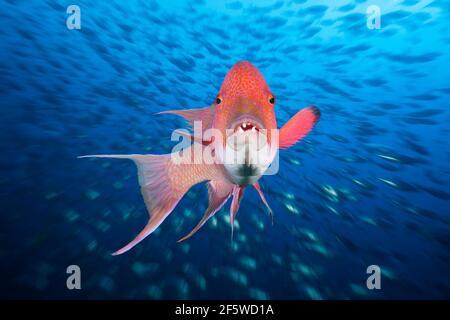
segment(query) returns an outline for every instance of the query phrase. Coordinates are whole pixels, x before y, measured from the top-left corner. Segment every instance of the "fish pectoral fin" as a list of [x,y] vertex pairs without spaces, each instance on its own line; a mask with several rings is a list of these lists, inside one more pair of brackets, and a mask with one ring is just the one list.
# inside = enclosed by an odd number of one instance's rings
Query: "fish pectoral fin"
[[190,126],[193,126],[195,121],[201,121],[203,130],[210,128],[212,124],[214,113],[213,106],[209,106],[209,107],[193,109],[177,110],[169,110],[156,113],[157,114],[172,114],[177,115],[183,117],[187,121]]
[[208,182],[208,200],[209,202],[208,207],[199,223],[196,226],[189,234],[177,241],[177,242],[181,242],[186,240],[195,234],[210,218],[222,208],[229,198],[233,189],[233,184],[230,183],[224,180],[217,180]]
[[269,205],[268,204],[262,191],[260,187],[259,182],[255,182],[257,183],[253,184],[254,187],[257,191],[260,196],[261,199],[268,210],[272,220],[272,226],[273,224],[273,212]]
[[214,179],[222,173],[216,165],[196,164],[178,164],[173,162],[170,154],[162,155],[145,155],[133,154],[131,155],[98,155],[84,156],[79,158],[111,158],[128,159],[133,160],[138,169],[139,184],[141,188],[141,192],[150,218],[147,224],[141,232],[130,242],[125,246],[112,254],[119,255],[131,249],[157,229],[162,222],[167,218],[184,195],[193,185],[202,181]]
[[282,149],[288,148],[296,143],[309,133],[308,132],[315,126],[320,117],[320,112],[318,108],[314,106],[310,106],[303,109],[297,113],[280,129],[279,136],[279,148]]

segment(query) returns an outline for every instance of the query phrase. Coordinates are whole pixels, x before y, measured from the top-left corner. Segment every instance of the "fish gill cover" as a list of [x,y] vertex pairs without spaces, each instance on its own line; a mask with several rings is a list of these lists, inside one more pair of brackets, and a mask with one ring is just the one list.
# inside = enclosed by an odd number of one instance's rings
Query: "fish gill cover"
[[[68,28],[66,11],[73,1],[6,1],[1,1],[0,22],[0,126],[0,215],[0,298],[47,298],[208,299],[212,298],[281,299],[450,298],[450,115],[449,108],[450,18],[448,0],[365,1],[361,0],[329,1],[74,1],[80,9],[81,28]],[[195,225],[208,205],[205,184],[192,188],[158,230],[126,255],[111,257],[112,250],[120,247],[139,231],[148,216],[139,191],[134,163],[109,159],[80,160],[75,157],[91,153],[160,154],[169,152],[175,143],[169,140],[172,130],[185,124],[178,118],[154,114],[164,110],[206,107],[212,103],[229,68],[239,60],[250,60],[262,73],[277,98],[276,112],[279,128],[301,108],[313,104],[319,107],[323,116],[312,132],[295,146],[281,153],[279,174],[261,179],[262,188],[274,214],[274,226],[255,190],[248,190],[235,223],[234,239],[231,243],[227,206],[215,215],[195,236],[180,244],[175,242]],[[66,289],[67,266],[80,266],[82,291]],[[381,268],[381,290],[370,290],[366,287],[367,267],[374,264]],[[380,9],[380,25],[370,27],[368,8],[373,5]]]

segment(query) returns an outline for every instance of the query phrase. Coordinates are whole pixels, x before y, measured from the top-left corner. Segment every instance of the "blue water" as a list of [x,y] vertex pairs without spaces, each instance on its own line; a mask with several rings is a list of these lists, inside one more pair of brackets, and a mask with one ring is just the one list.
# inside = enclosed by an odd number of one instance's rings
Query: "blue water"
[[[448,0],[324,1],[301,0],[283,1],[75,1],[81,9],[81,30],[66,29],[67,7],[74,1],[8,1],[1,1],[0,23],[0,146],[2,154],[0,158],[0,298],[55,298],[192,299],[196,298],[311,299],[450,298],[450,83],[450,13]],[[185,126],[179,118],[153,115],[162,110],[205,107],[213,102],[228,68],[243,58],[250,61],[260,69],[277,98],[276,112],[279,126],[306,105],[317,105],[323,116],[311,133],[294,147],[281,153],[280,173],[259,181],[274,212],[274,226],[254,190],[247,190],[238,213],[234,241],[230,242],[229,203],[190,240],[178,245],[176,241],[193,228],[207,207],[206,185],[196,185],[155,233],[124,255],[116,257],[109,255],[130,241],[145,224],[148,217],[139,190],[134,163],[126,160],[76,159],[77,155],[109,153],[168,153],[175,144],[169,140],[173,129]],[[82,290],[66,290],[66,267],[73,264],[80,265]],[[375,264],[381,268],[381,290],[366,289],[366,267]],[[368,29],[366,8],[374,3],[381,9],[381,29]]]

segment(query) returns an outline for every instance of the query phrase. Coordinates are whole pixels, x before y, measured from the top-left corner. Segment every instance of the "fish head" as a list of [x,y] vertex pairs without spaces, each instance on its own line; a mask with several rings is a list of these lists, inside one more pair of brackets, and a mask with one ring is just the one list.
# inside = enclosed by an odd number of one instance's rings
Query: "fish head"
[[[277,127],[274,109],[276,101],[275,97],[269,88],[264,78],[258,69],[248,61],[242,61],[235,64],[227,74],[215,100],[215,110],[214,127],[224,133],[228,130],[230,132],[241,130],[245,131],[266,129],[268,131]],[[270,141],[270,132],[267,137]]]
[[268,167],[274,158],[277,151],[278,136],[275,137],[277,125],[274,109],[275,103],[275,97],[269,88],[264,78],[257,68],[249,62],[241,61],[234,65],[226,76],[215,101],[215,115],[213,123],[213,127],[221,132],[222,136],[221,143],[224,147],[219,155],[232,179],[235,184],[243,185],[255,183]]

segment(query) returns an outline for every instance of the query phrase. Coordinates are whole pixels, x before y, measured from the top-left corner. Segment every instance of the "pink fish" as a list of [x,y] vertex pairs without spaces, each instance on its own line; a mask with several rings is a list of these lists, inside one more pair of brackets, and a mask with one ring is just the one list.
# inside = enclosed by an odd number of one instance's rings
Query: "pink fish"
[[[300,140],[314,127],[320,116],[319,109],[313,106],[302,109],[278,130],[274,108],[276,101],[264,78],[257,68],[247,61],[242,61],[235,64],[227,74],[213,104],[208,107],[196,109],[164,111],[163,114],[174,114],[182,117],[191,125],[195,127],[198,121],[202,126],[200,133],[184,134],[192,140],[191,145],[183,150],[182,155],[193,155],[196,151],[206,152],[212,156],[213,162],[204,160],[187,162],[174,161],[174,153],[162,155],[91,155],[80,157],[112,158],[131,159],[136,163],[141,191],[150,217],[146,227],[130,242],[112,255],[119,255],[131,249],[154,231],[174,209],[183,196],[193,185],[207,181],[209,205],[200,221],[193,230],[179,241],[184,241],[195,233],[217,212],[224,206],[231,196],[230,219],[232,230],[235,218],[246,187],[251,184],[257,191],[270,214],[272,213],[258,182],[273,161],[278,150],[289,148]],[[269,149],[264,149],[263,160],[259,162],[249,161],[260,154],[261,146],[250,142],[255,136],[262,137]],[[235,157],[243,161],[224,162],[230,149]],[[238,145],[240,136],[244,144]],[[277,147],[274,153],[272,146]],[[207,131],[214,132],[208,135]]]

